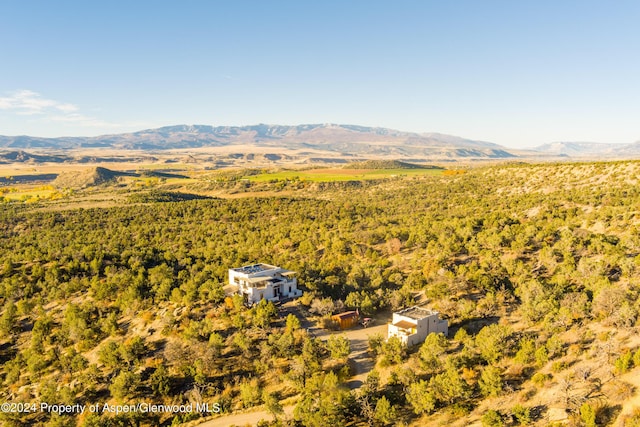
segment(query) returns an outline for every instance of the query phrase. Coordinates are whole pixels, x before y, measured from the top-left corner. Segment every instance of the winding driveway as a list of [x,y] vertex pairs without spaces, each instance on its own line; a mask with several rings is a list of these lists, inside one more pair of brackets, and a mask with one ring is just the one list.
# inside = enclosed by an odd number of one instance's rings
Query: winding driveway
[[[387,323],[366,327],[358,326],[353,329],[342,331],[330,331],[319,329],[314,329],[308,330],[312,335],[322,340],[326,340],[332,335],[342,335],[350,340],[351,348],[351,352],[349,358],[353,361],[354,375],[348,380],[347,384],[350,389],[358,389],[366,379],[367,375],[374,368],[375,360],[368,354],[368,340],[369,336],[379,334],[386,338],[387,332]],[[273,416],[265,410],[251,412],[230,414],[206,421],[199,424],[187,424],[183,427],[193,426],[204,427],[222,427],[255,425],[261,420],[272,420]],[[283,407],[286,417],[292,416],[295,405],[292,405]]]

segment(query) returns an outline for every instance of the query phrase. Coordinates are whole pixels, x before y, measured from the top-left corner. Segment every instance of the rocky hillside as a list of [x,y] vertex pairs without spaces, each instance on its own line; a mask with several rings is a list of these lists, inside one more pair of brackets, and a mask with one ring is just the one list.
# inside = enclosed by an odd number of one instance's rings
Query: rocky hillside
[[56,188],[82,188],[116,181],[120,176],[129,176],[134,175],[124,172],[120,172],[101,167],[95,167],[81,171],[70,171],[61,173],[52,183]]

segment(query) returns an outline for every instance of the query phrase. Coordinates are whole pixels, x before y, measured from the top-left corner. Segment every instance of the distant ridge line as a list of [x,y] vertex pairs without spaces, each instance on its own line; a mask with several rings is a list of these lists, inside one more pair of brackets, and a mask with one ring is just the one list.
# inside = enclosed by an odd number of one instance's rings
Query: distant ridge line
[[397,157],[438,157],[443,159],[468,158],[509,158],[518,156],[506,148],[496,144],[436,133],[413,133],[384,128],[353,125],[323,124],[304,124],[295,126],[259,124],[244,126],[177,125],[126,133],[88,137],[73,137],[47,138],[24,136],[0,136],[0,147],[13,150],[36,149],[111,149],[152,151],[232,146],[236,145],[302,150],[312,149],[348,155]]

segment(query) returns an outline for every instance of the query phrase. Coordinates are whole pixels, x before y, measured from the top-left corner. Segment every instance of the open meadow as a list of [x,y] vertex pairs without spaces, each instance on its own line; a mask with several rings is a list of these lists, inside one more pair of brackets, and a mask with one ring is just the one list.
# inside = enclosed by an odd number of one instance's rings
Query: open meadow
[[333,168],[321,168],[319,169],[289,170],[271,172],[269,171],[255,175],[246,176],[245,179],[254,182],[265,182],[293,180],[319,182],[352,181],[366,180],[433,175],[439,175],[443,174],[443,169],[355,169]]

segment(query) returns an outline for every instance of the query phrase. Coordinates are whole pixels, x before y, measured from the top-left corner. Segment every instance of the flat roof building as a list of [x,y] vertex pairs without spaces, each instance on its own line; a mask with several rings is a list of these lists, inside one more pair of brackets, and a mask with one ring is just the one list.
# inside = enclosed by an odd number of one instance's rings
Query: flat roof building
[[266,299],[272,301],[278,301],[285,298],[298,297],[302,295],[302,291],[298,289],[297,284],[296,273],[276,266],[262,263],[258,263],[235,268],[229,269],[229,283],[237,288],[239,294],[243,295],[246,303],[251,304],[257,303],[262,299]]
[[448,324],[447,320],[440,319],[437,311],[432,310],[416,306],[413,306],[393,313],[392,321],[388,327],[388,338],[397,337],[407,346],[412,346],[423,342],[430,333],[442,333],[446,336],[448,333]]

